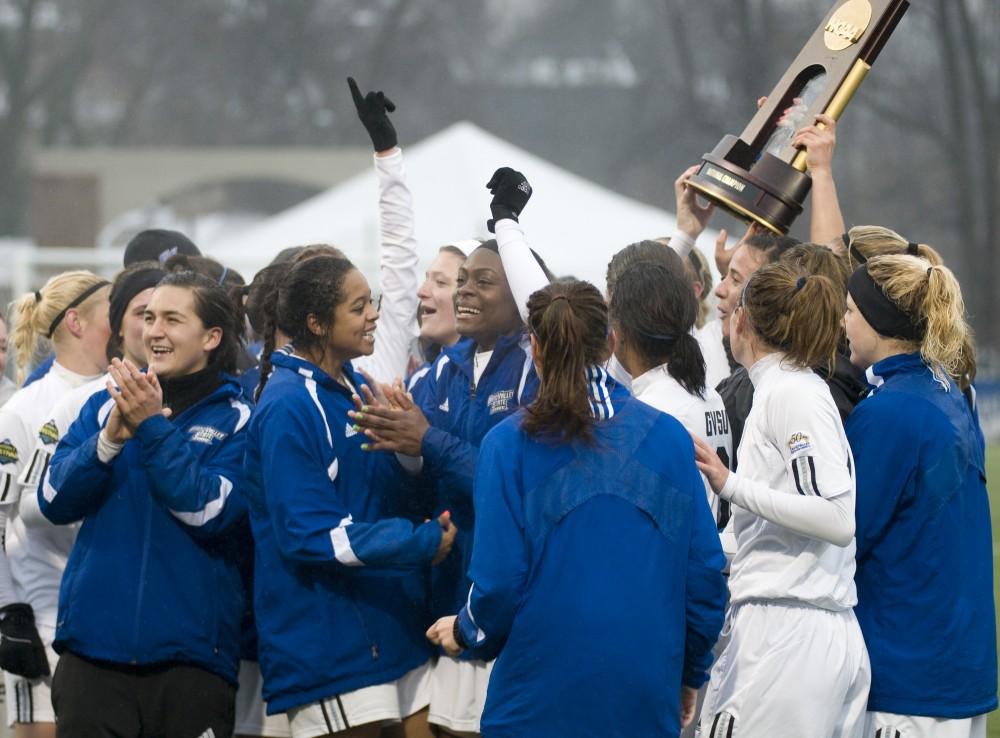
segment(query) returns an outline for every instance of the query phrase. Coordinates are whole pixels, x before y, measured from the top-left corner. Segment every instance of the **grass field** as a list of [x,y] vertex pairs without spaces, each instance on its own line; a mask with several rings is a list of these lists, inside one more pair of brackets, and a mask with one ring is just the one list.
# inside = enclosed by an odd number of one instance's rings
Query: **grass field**
[[[1000,589],[1000,445],[994,445],[987,449],[987,482],[990,495],[991,519],[994,542],[993,547],[994,599]],[[1000,711],[996,711],[990,715],[988,722],[988,738],[1000,738]],[[998,622],[998,632],[1000,632],[1000,622]]]

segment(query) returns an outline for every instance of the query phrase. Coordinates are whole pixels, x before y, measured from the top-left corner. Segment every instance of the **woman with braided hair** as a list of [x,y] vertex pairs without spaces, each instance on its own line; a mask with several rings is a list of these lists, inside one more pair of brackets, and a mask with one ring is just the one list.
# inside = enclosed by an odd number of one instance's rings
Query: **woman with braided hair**
[[898,735],[933,738],[980,738],[986,735],[986,713],[997,708],[997,665],[990,516],[985,474],[984,441],[975,405],[961,389],[975,374],[975,356],[959,283],[945,266],[909,255],[871,257],[852,274],[844,320],[853,364],[865,369],[872,392],[857,407],[845,424],[857,468],[857,614],[871,657],[873,678],[864,737]]
[[109,282],[87,271],[70,271],[53,277],[39,290],[17,300],[12,335],[16,350],[20,381],[42,338],[52,341],[55,359],[50,371],[39,380],[19,390],[0,410],[0,530],[6,525],[5,552],[0,553],[0,665],[4,669],[9,721],[18,736],[55,736],[55,717],[51,703],[51,676],[58,658],[52,649],[60,578],[75,532],[54,527],[40,515],[34,492],[41,469],[34,463],[37,434],[54,407],[70,391],[101,375],[107,366],[106,348],[109,337]]

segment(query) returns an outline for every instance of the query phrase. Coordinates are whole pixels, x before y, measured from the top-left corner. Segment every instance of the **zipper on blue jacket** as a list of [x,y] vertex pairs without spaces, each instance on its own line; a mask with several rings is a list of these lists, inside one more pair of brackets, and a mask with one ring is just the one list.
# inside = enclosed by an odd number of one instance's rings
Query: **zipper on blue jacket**
[[346,588],[348,598],[361,626],[365,639],[369,642],[370,652],[373,660],[379,660],[379,655],[378,648],[376,642],[372,639],[363,616],[355,600],[353,592],[353,587],[348,582]]
[[[361,626],[365,638],[369,643],[370,652],[373,660],[378,660],[380,657],[376,642],[372,639],[362,614],[355,601],[350,582],[346,586],[348,598]],[[340,382],[330,377],[332,381],[328,387],[334,391],[338,391],[350,398],[354,395],[349,388],[345,386]],[[347,376],[348,380],[353,382],[354,377]]]
[[152,503],[148,496],[143,496],[146,507],[146,516],[144,528],[142,557],[141,562],[137,592],[133,639],[133,664],[137,663],[136,656],[139,650],[139,640],[140,622],[150,544],[150,538],[152,518]]

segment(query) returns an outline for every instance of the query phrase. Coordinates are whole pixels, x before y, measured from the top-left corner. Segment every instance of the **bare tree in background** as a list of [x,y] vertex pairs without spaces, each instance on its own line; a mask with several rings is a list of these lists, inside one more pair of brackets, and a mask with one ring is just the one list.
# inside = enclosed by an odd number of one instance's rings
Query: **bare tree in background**
[[[998,227],[1000,204],[1000,135],[997,130],[997,122],[1000,118],[1000,82],[995,64],[995,54],[1000,34],[1000,11],[995,3],[977,3],[979,12],[974,16],[972,0],[936,0],[939,15],[942,69],[949,113],[949,129],[942,143],[954,186],[951,199],[959,215],[957,233],[964,258],[966,275],[980,274],[993,278],[978,282],[979,288],[971,291],[970,306],[979,326],[982,339],[995,346],[1000,344],[1000,295],[995,287],[1000,281],[1000,233]],[[987,46],[994,52],[994,65],[989,69],[984,62],[989,58]]]
[[[127,0],[0,0],[0,234],[18,233],[25,213],[26,153],[33,144],[85,146],[338,145],[362,143],[343,84],[348,73],[395,96],[403,142],[413,142],[457,120],[470,120],[547,159],[631,197],[671,207],[671,181],[727,133],[739,133],[753,113],[756,97],[767,93],[835,0],[736,0],[725,2],[618,0],[591,6],[574,0],[481,0]],[[960,275],[981,340],[1000,346],[1000,303],[994,287],[1000,280],[1000,138],[992,128],[1000,113],[1000,4],[993,0],[922,0],[910,10],[840,125],[835,169],[847,219],[853,223],[880,223],[939,248]],[[807,218],[801,218],[794,232],[804,236]]]
[[0,109],[0,234],[18,234],[22,232],[26,202],[25,151],[33,117],[45,117],[42,111],[48,109],[56,115],[72,116],[72,91],[89,65],[93,52],[102,37],[101,30],[122,0],[80,0],[75,3],[58,4],[41,0],[7,0],[0,5],[2,20],[0,27],[0,83],[4,102]]

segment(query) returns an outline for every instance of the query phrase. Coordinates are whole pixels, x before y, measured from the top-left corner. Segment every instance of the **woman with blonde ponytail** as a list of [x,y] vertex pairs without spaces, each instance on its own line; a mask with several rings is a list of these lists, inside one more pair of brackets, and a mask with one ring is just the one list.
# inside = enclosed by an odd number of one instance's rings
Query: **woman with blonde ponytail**
[[933,265],[941,265],[943,260],[938,252],[931,246],[910,241],[895,231],[886,227],[871,225],[854,226],[842,235],[839,240],[830,245],[836,250],[844,252],[851,270],[865,263],[868,259],[888,255],[907,255],[920,257]]
[[729,622],[702,707],[702,735],[808,735],[813,737],[860,736],[870,681],[869,665],[862,634],[853,610],[858,601],[854,583],[854,508],[855,486],[850,450],[830,389],[812,368],[832,365],[840,337],[844,298],[842,289],[826,276],[810,274],[781,261],[758,269],[746,282],[730,318],[730,338],[734,357],[747,369],[754,389],[739,448],[739,472],[731,472],[707,443],[695,437],[697,462],[715,493],[733,505],[732,527],[737,547],[731,566]]
[[44,465],[35,453],[36,439],[58,401],[75,388],[102,374],[107,366],[106,348],[109,336],[109,282],[87,271],[70,271],[51,278],[40,290],[22,297],[15,305],[12,332],[20,381],[43,338],[50,340],[55,355],[52,367],[41,379],[19,390],[0,411],[0,527],[6,527],[5,552],[0,559],[0,667],[4,668],[9,723],[14,724],[16,737],[55,736],[54,714],[50,697],[51,676],[58,659],[51,646],[54,635],[61,570],[52,552],[61,552],[64,560],[75,539],[75,530],[59,529],[48,523],[40,513],[35,493]]
[[687,432],[677,420],[634,398],[602,369],[610,353],[608,310],[598,290],[586,282],[560,280],[531,295],[527,322],[540,384],[536,399],[524,410],[498,424],[483,440],[475,477],[476,537],[470,572],[472,584],[460,613],[438,620],[427,635],[453,656],[463,651],[481,660],[496,657],[481,722],[484,736],[674,736],[693,719],[697,689],[704,683],[723,618],[725,597],[724,558]]
[[872,686],[865,735],[968,738],[986,736],[986,714],[997,707],[997,663],[992,566],[992,538],[985,476],[984,443],[975,406],[961,390],[976,376],[973,342],[958,281],[947,267],[907,255],[872,257],[852,274],[844,322],[854,365],[865,368],[872,393],[855,408],[846,425],[857,469],[857,613],[872,660]]

